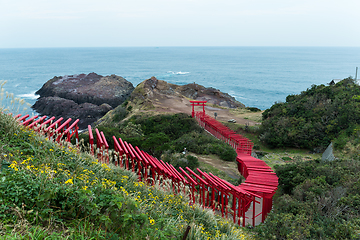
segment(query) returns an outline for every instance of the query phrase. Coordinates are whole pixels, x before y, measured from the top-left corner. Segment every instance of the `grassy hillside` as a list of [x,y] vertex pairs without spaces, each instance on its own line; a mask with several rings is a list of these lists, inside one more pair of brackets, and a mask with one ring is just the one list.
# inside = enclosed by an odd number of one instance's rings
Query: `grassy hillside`
[[73,147],[59,146],[32,131],[18,126],[10,116],[0,113],[0,162],[1,166],[0,179],[0,237],[7,239],[135,239],[181,239],[187,227],[191,227],[188,239],[245,239],[250,236],[242,229],[226,220],[196,206],[189,206],[188,199],[181,195],[175,195],[170,192],[136,181],[136,177],[132,173],[110,165],[100,164],[91,156]]

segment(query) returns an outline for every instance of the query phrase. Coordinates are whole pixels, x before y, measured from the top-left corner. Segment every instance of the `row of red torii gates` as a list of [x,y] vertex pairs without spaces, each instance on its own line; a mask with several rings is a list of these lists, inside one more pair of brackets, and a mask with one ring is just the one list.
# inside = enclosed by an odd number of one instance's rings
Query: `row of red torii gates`
[[[192,115],[202,127],[214,136],[230,144],[237,152],[238,171],[247,179],[242,185],[236,186],[222,179],[211,173],[207,173],[197,168],[197,173],[188,168],[176,170],[173,166],[154,157],[127,142],[113,136],[114,144],[114,151],[109,151],[109,146],[104,133],[95,128],[94,134],[90,125],[88,125],[90,149],[91,154],[97,157],[98,161],[104,163],[112,163],[118,166],[134,172],[138,175],[138,180],[151,184],[159,183],[164,188],[168,187],[167,181],[171,181],[171,188],[174,193],[182,192],[188,195],[190,204],[198,204],[205,208],[221,213],[223,217],[230,218],[236,223],[243,226],[250,225],[254,226],[264,221],[272,206],[272,198],[278,186],[278,178],[271,168],[262,161],[251,156],[253,144],[247,139],[235,133],[205,113],[205,101],[190,101],[192,106]],[[20,114],[14,117],[20,124],[43,134],[50,139],[59,143],[63,141],[69,142],[73,136],[76,140],[78,145],[78,119],[72,122],[71,118],[65,120],[61,117],[55,121],[55,117],[39,116],[29,117],[29,115],[21,116]],[[196,112],[194,106],[203,106],[203,111]]]
[[[250,193],[253,198],[252,211],[251,217],[253,226],[264,221],[267,215],[272,210],[272,198],[276,191],[278,186],[278,178],[272,169],[263,161],[251,156],[253,144],[250,140],[236,133],[205,113],[206,101],[190,101],[192,108],[192,117],[195,118],[202,127],[215,137],[224,141],[231,145],[236,150],[237,154],[238,171],[245,177],[245,182],[236,187],[238,190],[242,190]],[[195,111],[195,106],[201,106],[203,111]],[[259,217],[261,214],[261,222]]]

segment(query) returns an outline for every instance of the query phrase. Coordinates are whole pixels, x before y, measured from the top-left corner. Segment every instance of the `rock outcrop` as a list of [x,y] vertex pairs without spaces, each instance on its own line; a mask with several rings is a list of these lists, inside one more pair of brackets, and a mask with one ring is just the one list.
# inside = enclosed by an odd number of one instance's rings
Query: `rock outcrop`
[[41,96],[32,107],[34,109],[41,114],[58,117],[80,119],[79,124],[80,129],[86,128],[88,124],[93,123],[104,115],[110,110],[123,103],[130,95],[134,89],[133,85],[124,78],[114,75],[104,77],[95,73],[91,73],[89,74],[84,74],[55,77],[44,84],[41,89],[35,93]]
[[155,100],[166,96],[168,98],[178,97],[183,98],[185,97],[190,99],[203,101],[206,100],[209,104],[213,104],[224,107],[229,108],[242,108],[246,106],[239,102],[233,97],[226,93],[224,93],[217,89],[211,87],[207,88],[203,86],[194,83],[185,85],[178,85],[165,82],[166,81],[159,80],[153,77],[144,81],[137,86],[131,95],[130,100],[136,101],[143,100],[143,104],[148,105],[150,104],[149,101]]

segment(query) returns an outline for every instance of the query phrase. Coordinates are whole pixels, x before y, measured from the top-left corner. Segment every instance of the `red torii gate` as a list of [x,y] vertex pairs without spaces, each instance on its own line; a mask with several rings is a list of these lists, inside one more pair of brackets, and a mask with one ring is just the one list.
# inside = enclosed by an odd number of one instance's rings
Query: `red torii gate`
[[195,115],[195,111],[194,107],[197,106],[202,106],[203,108],[203,115],[205,115],[205,108],[206,104],[204,104],[208,101],[200,101],[192,100],[194,101],[190,101],[192,108],[192,116],[194,119]]

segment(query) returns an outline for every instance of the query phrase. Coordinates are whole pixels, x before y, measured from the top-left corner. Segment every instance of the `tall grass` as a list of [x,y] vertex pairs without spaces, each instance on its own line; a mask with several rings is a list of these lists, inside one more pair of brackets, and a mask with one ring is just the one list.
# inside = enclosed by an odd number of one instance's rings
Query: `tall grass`
[[7,82],[8,81],[2,80],[0,82],[0,108],[1,112],[7,113],[18,114],[23,114],[27,112],[28,111],[28,107],[31,107],[31,104],[25,102],[25,100],[17,97],[15,97],[13,93],[9,93],[5,91],[4,86]]

